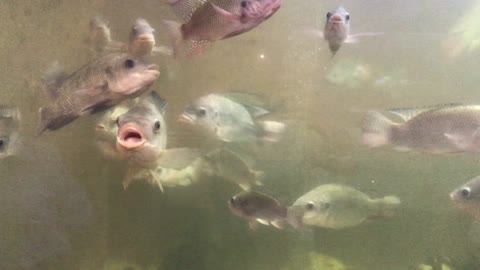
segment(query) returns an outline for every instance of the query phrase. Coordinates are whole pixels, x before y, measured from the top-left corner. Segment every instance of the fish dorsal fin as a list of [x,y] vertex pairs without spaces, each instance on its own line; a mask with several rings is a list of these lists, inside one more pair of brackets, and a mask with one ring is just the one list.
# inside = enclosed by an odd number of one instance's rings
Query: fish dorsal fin
[[185,22],[188,22],[196,10],[209,1],[207,0],[170,0],[168,1],[174,13]]
[[388,112],[396,115],[400,117],[405,121],[407,121],[420,114],[424,112],[429,111],[440,109],[444,109],[445,108],[462,106],[464,104],[458,103],[449,103],[447,104],[441,104],[430,106],[423,107],[409,108],[394,108],[387,110]]
[[225,92],[225,93],[218,94],[222,96],[240,104],[245,107],[245,108],[253,118],[257,118],[270,113],[269,111],[263,108],[265,104],[258,95],[250,93],[242,92]]
[[59,94],[59,89],[68,76],[68,75],[64,70],[62,66],[60,65],[58,61],[55,61],[47,70],[45,74],[42,78],[42,81],[44,85],[45,93],[48,98],[55,99]]
[[161,97],[160,96],[157,92],[153,91],[152,91],[149,96],[149,97],[162,114],[164,113],[167,107],[168,103],[166,100]]

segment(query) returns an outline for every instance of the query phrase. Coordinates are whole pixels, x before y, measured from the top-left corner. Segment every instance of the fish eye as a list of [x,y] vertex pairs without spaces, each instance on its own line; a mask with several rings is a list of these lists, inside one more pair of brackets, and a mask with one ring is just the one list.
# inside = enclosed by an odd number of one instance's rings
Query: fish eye
[[160,130],[161,125],[159,120],[157,120],[156,122],[155,120],[154,127],[154,131],[156,132]]
[[468,188],[463,188],[461,191],[461,193],[462,197],[467,198],[469,198],[471,194],[471,192],[470,188],[466,187]]
[[313,210],[315,208],[315,204],[312,202],[310,202],[306,204],[306,209],[309,210]]
[[127,59],[124,63],[125,67],[130,69],[131,68],[135,67],[135,63],[134,60],[130,59]]
[[332,15],[331,11],[330,13],[329,11],[326,15],[327,19],[329,19]]
[[349,21],[350,20],[350,16],[348,13],[345,17],[346,21]]
[[246,8],[247,6],[247,1],[241,1],[240,5],[241,5],[242,8]]
[[198,117],[205,117],[207,113],[206,109],[202,108],[201,108],[197,110],[197,113],[196,113]]

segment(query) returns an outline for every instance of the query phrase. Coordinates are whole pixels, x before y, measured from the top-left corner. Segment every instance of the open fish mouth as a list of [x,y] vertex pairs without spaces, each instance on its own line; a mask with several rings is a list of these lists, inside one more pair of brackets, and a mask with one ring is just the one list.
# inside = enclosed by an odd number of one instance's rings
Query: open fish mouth
[[132,124],[128,124],[121,127],[119,130],[117,138],[117,145],[125,149],[134,149],[138,148],[142,146],[146,143],[146,141],[145,137],[141,131],[137,126]]

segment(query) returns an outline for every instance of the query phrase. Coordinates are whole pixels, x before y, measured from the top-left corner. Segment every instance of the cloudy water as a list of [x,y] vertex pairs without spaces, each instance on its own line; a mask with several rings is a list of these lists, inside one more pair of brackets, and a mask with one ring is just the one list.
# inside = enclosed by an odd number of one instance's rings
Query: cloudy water
[[[120,1],[108,0],[69,1],[59,0],[27,1],[4,0],[0,2],[1,45],[0,100],[0,214],[0,269],[93,269],[118,270],[145,269],[282,269],[354,269],[377,270],[438,269],[467,270],[480,269],[480,222],[451,199],[450,193],[480,174],[477,138],[480,126],[474,115],[479,108],[461,106],[480,104],[478,85],[480,22],[477,15],[480,1],[298,1],[180,0],[181,4],[171,6],[161,0]],[[248,189],[263,193],[289,211],[274,217],[283,221],[279,229],[261,218],[271,204],[247,200],[238,206],[243,215],[232,213],[228,203],[234,195]],[[332,17],[340,5],[348,12],[348,35],[333,56],[323,35],[328,11]],[[146,106],[158,115],[143,111],[135,116],[139,125],[132,124],[117,137],[116,118],[147,98],[153,90],[169,105],[159,105],[153,97]],[[155,29],[153,46],[149,35],[143,37],[142,55],[122,55],[134,50],[128,39],[136,19],[143,18]],[[58,105],[62,126],[35,136],[40,124],[39,107]],[[202,104],[193,117],[179,117],[196,99],[214,93],[228,98],[235,106],[217,102]],[[103,47],[89,29],[91,19],[100,16],[110,31],[110,43]],[[93,61],[112,52],[128,59],[117,64],[107,61],[102,69]],[[378,119],[366,128],[366,115],[374,110],[395,123],[386,126]],[[325,189],[307,197],[302,196],[326,183],[343,186],[338,193]],[[394,211],[385,211],[377,198],[397,197]],[[141,158],[133,160],[119,153],[119,139]],[[446,112],[422,126],[422,115]],[[155,136],[167,136],[167,145],[156,145]],[[417,110],[397,110],[404,118],[386,111],[393,108],[413,108]],[[476,203],[477,194],[471,189],[464,196]],[[16,117],[7,107],[17,107],[21,117]],[[452,151],[440,151],[440,141]],[[156,122],[164,116],[168,131],[165,125]],[[431,151],[425,151],[424,142],[429,142]],[[99,122],[106,134],[99,136]],[[70,77],[55,75],[70,74],[84,68]],[[126,189],[122,183],[132,180]]]

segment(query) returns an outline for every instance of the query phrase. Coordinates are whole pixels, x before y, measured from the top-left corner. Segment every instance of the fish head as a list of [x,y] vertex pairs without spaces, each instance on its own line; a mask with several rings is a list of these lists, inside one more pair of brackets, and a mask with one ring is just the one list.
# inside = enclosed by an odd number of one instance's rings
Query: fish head
[[450,193],[450,197],[455,206],[459,208],[468,212],[479,213],[478,209],[480,205],[480,175],[465,184],[456,189]]
[[139,59],[127,54],[120,54],[120,55],[111,59],[106,65],[105,69],[106,79],[109,90],[116,94],[133,97],[140,95],[158,79],[160,73],[158,65],[152,64],[148,64]]
[[329,43],[330,49],[334,54],[347,38],[349,33],[350,25],[350,14],[342,7],[340,7],[331,11],[326,14],[326,22],[324,30],[324,37]]
[[150,25],[145,19],[140,18],[137,19],[130,32],[129,39],[129,49],[132,54],[138,55],[142,54],[143,55],[150,53],[155,45],[154,29]]
[[328,211],[332,205],[326,200],[317,199],[309,198],[299,198],[292,206],[288,208],[287,218],[291,224],[295,227],[299,227],[304,224],[311,225],[317,225],[318,221],[324,219],[327,214],[328,216]]
[[280,7],[282,3],[282,0],[242,0],[240,2],[241,20],[244,22],[249,22],[257,24],[271,17]]
[[117,149],[123,153],[137,153],[146,157],[154,157],[161,150],[166,148],[167,131],[164,117],[147,98],[132,108],[126,113],[119,116],[116,122],[118,126],[117,141],[116,139]]
[[190,104],[186,106],[182,114],[180,115],[179,120],[180,122],[195,126],[212,133],[216,131],[217,127],[217,123],[218,113],[217,106],[205,98],[201,98]]

